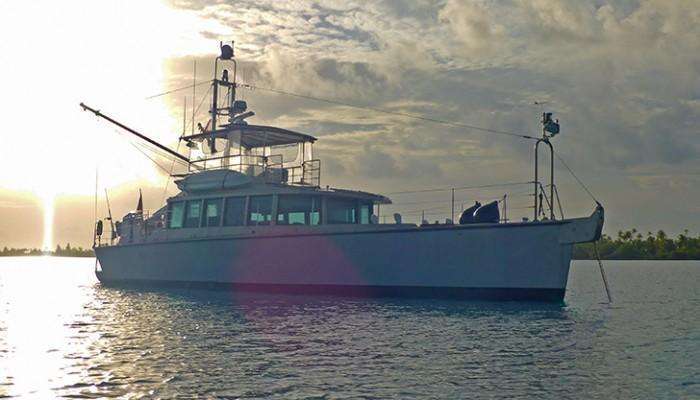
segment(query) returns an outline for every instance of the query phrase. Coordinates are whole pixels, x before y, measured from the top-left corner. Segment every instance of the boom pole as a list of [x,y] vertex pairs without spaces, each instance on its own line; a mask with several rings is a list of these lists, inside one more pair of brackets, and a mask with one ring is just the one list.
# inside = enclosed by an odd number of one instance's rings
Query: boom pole
[[155,141],[127,126],[113,119],[108,116],[103,114],[98,110],[96,110],[88,106],[81,102],[80,105],[83,110],[91,112],[97,116],[102,118],[121,128],[145,141],[155,146],[171,155],[184,161],[188,163],[191,161],[186,157]]

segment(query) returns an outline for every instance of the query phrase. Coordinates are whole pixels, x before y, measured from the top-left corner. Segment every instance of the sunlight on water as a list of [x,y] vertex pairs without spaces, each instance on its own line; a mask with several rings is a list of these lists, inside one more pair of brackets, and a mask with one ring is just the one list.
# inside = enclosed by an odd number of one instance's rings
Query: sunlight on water
[[182,289],[139,290],[101,287],[93,274],[94,258],[0,257],[0,397],[49,399],[70,398],[416,398],[700,398],[700,377],[696,374],[700,347],[698,308],[700,304],[700,262],[655,263],[607,262],[608,274],[616,303],[607,306],[595,262],[574,262],[566,305],[510,302],[478,302],[265,295]]
[[[4,352],[0,358],[0,382],[12,384],[7,394],[49,399],[55,397],[54,389],[76,378],[66,373],[74,362],[72,355],[86,353],[94,338],[78,335],[74,325],[83,319],[85,305],[89,303],[93,295],[91,290],[83,290],[80,286],[93,284],[96,279],[85,273],[86,269],[71,267],[77,260],[70,258],[37,257],[3,258],[0,286],[2,323],[0,329],[4,335],[0,335],[0,351]],[[0,386],[0,396],[4,392]]]

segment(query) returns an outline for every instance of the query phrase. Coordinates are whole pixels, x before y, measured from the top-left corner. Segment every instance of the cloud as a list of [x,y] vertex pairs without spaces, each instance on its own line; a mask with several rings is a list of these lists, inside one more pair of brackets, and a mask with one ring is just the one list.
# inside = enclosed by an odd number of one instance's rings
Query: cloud
[[[687,122],[698,119],[698,108],[680,105],[698,98],[698,21],[698,11],[685,2],[634,1],[585,2],[569,0],[451,1],[445,3],[426,1],[401,7],[394,3],[314,2],[188,2],[185,6],[231,26],[240,42],[248,59],[254,60],[256,82],[294,92],[378,107],[409,100],[426,105],[414,112],[498,129],[532,133],[537,132],[535,101],[547,101],[548,107],[560,113],[567,142],[588,154],[589,163],[616,168],[630,168],[649,162],[674,164],[697,156],[698,144]],[[458,143],[464,132],[373,115],[376,131],[394,139],[411,137],[411,143],[383,150],[399,158],[405,149],[451,152],[446,142]],[[277,116],[286,123],[301,118],[300,126],[311,127],[321,136],[325,127],[334,132],[339,117],[357,113],[311,102],[288,99],[284,114]],[[530,153],[519,144],[499,137],[475,138],[482,147],[494,149],[518,162],[525,162]],[[456,153],[480,152],[472,142],[466,147],[457,146]],[[403,132],[389,128],[390,124],[402,126]]]
[[500,45],[505,39],[506,30],[504,26],[498,23],[499,19],[495,13],[491,13],[487,7],[477,2],[466,2],[454,0],[449,0],[443,8],[439,11],[438,15],[441,22],[446,22],[455,35],[455,39],[464,45],[465,55],[479,57],[485,54],[492,54],[496,52],[500,49]]
[[[241,80],[255,85],[378,109],[426,116],[499,130],[535,135],[539,133],[539,113],[550,109],[562,122],[562,134],[554,140],[558,152],[603,199],[616,208],[610,214],[613,223],[634,224],[638,215],[649,215],[658,204],[669,204],[659,189],[668,176],[675,176],[665,188],[689,198],[700,195],[688,174],[700,173],[700,9],[691,1],[637,0],[469,0],[371,1],[178,0],[169,2],[172,8],[189,12],[209,22],[198,27],[202,42],[235,39]],[[385,192],[417,187],[474,184],[530,179],[532,150],[530,142],[481,132],[259,90],[238,91],[256,113],[251,121],[294,129],[320,137],[315,150],[323,158],[324,183]],[[198,82],[211,78],[211,56],[195,52],[190,56],[169,59],[165,66],[168,88],[190,84],[192,59],[197,58]],[[567,202],[578,211],[590,205],[561,168],[558,172]],[[694,220],[696,209],[682,203],[670,223],[678,225]],[[179,122],[182,108],[182,92],[165,99]],[[206,119],[206,99],[197,117]],[[198,87],[198,101],[206,89]]]

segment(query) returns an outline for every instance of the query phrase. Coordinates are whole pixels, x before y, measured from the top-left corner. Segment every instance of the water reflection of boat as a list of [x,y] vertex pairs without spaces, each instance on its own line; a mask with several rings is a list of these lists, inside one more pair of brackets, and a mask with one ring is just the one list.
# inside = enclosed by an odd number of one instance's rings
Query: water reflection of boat
[[[115,227],[112,239],[105,242],[96,237],[95,251],[99,262],[97,276],[103,283],[137,283],[149,285],[183,285],[217,287],[268,292],[504,299],[561,300],[565,294],[573,244],[597,240],[601,232],[604,218],[600,204],[589,217],[571,219],[555,218],[555,186],[552,178],[549,197],[535,174],[535,218],[518,222],[501,221],[498,206],[491,203],[463,213],[459,224],[408,224],[397,216],[394,223],[380,223],[376,215],[380,205],[392,203],[386,196],[359,191],[320,187],[320,161],[313,156],[313,136],[275,127],[248,124],[246,120],[254,114],[244,101],[236,100],[236,73],[232,47],[224,45],[215,65],[211,118],[198,132],[181,138],[191,150],[189,158],[175,152],[81,103],[82,107],[116,124],[152,144],[188,166],[188,172],[174,176],[181,193],[168,199],[166,205],[150,215],[141,209],[126,215]],[[543,135],[536,143],[551,146],[550,137],[558,132],[558,125],[545,113]],[[218,62],[234,62],[233,80],[225,69],[219,78]],[[219,104],[219,90],[226,90],[224,104]]]

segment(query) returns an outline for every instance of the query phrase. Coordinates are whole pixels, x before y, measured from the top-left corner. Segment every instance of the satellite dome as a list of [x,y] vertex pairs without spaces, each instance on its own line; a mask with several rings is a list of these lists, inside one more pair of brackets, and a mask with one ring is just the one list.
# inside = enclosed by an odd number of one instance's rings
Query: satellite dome
[[221,47],[221,54],[220,58],[224,60],[228,60],[233,58],[233,49],[230,45],[226,44],[222,46]]

